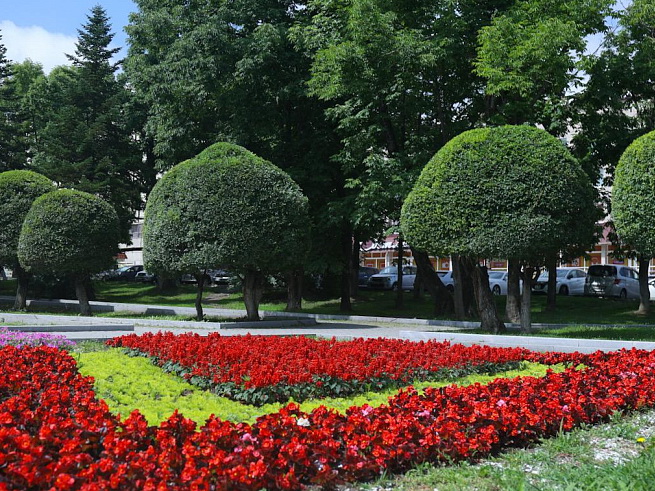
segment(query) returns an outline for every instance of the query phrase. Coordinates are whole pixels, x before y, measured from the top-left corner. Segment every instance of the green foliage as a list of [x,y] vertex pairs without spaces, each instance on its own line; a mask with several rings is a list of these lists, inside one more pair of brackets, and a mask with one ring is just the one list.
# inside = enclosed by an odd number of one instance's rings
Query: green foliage
[[550,133],[563,135],[567,131],[568,93],[580,84],[580,58],[586,47],[586,37],[606,30],[605,19],[610,13],[611,0],[524,0],[515,2],[505,11],[495,16],[492,23],[479,31],[479,45],[475,67],[476,72],[486,80],[485,93],[491,97],[491,121],[497,124],[541,123]]
[[652,33],[655,22],[655,4],[650,0],[634,0],[614,15],[618,20],[616,28],[607,35],[599,50],[584,57],[582,61],[589,78],[581,92],[575,96],[576,117],[574,121],[580,128],[573,141],[576,153],[590,173],[594,172],[599,180],[602,175],[605,185],[610,186],[613,180],[615,167],[624,151],[632,141],[655,128],[655,63],[655,38]]
[[577,162],[559,140],[542,130],[527,126],[505,126],[467,131],[453,139],[438,152],[424,169],[415,187],[404,204],[401,224],[408,241],[415,246],[435,254],[457,254],[484,257],[510,257],[528,261],[537,261],[545,255],[573,245],[584,249],[593,244],[595,225],[595,208],[593,187]]
[[74,66],[55,70],[45,79],[35,83],[31,91],[38,124],[33,167],[62,185],[100,196],[112,205],[119,217],[122,242],[128,243],[130,226],[136,211],[142,209],[142,193],[147,193],[150,182],[149,160],[144,160],[142,150],[133,137],[138,129],[131,114],[132,104],[130,90],[119,82],[115,76],[118,66],[110,60],[119,49],[108,47],[113,38],[108,18],[102,6],[95,6],[79,31],[74,55],[68,56]]
[[50,192],[36,199],[27,214],[21,230],[18,246],[18,256],[20,263],[26,270],[45,273],[85,275],[95,273],[107,268],[113,263],[113,258],[118,249],[118,218],[111,205],[98,197],[78,191],[64,189]]
[[18,263],[17,251],[21,227],[26,216],[36,198],[55,189],[53,183],[45,177],[32,171],[15,170],[0,173],[0,265],[7,265],[12,267]]
[[307,200],[297,185],[280,169],[241,147],[225,143],[219,143],[209,147],[193,159],[179,164],[163,176],[151,192],[146,208],[144,230],[144,261],[149,272],[194,273],[221,266],[240,273],[246,270],[277,272],[301,263],[307,250],[308,230]]
[[637,139],[625,150],[616,168],[612,196],[612,217],[619,237],[623,243],[628,245],[643,257],[655,257],[655,231],[653,227],[655,223],[655,131],[642,136]]
[[[179,377],[163,371],[144,358],[126,356],[119,348],[100,352],[86,352],[75,354],[81,373],[86,376],[93,376],[95,380],[95,390],[98,396],[106,401],[112,410],[118,412],[125,417],[136,409],[143,413],[150,424],[157,424],[169,417],[177,408],[184,416],[203,423],[212,413],[220,419],[252,423],[259,416],[279,410],[284,404],[268,404],[256,407],[240,403],[191,386]],[[383,391],[369,392],[357,396],[311,400],[300,404],[302,411],[310,411],[322,405],[344,412],[351,406],[367,404],[375,406],[387,403],[389,397],[397,393],[397,388]],[[550,367],[526,362],[519,369],[492,375],[473,375],[455,380],[460,385],[469,385],[477,383],[487,383],[499,377],[534,376],[543,376],[549,367],[561,372],[562,367]],[[415,385],[417,389],[444,386],[454,381],[442,382],[422,382]]]

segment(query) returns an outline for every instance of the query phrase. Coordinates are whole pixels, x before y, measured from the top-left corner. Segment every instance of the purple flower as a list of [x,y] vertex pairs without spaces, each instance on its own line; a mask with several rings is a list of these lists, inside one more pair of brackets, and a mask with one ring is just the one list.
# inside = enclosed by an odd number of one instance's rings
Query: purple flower
[[12,331],[5,327],[0,329],[0,346],[12,345],[17,347],[32,346],[42,346],[55,347],[65,349],[73,347],[76,343],[67,339],[62,335],[46,333],[39,333]]

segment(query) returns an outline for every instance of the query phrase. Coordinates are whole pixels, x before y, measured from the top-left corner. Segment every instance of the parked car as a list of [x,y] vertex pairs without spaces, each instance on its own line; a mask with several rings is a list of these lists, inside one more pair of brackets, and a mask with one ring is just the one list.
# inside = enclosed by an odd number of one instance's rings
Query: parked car
[[135,275],[134,280],[135,282],[150,283],[156,283],[157,279],[156,275],[153,274],[146,271],[147,270],[142,270]]
[[655,300],[655,278],[651,279],[649,279],[648,286],[649,286],[650,300]]
[[133,281],[137,273],[144,270],[144,265],[133,265],[131,266],[124,266],[115,270],[112,274],[110,271],[104,279],[110,281]]
[[[585,271],[579,268],[557,268],[556,273],[557,280],[555,292],[561,295],[585,295],[585,281],[587,274]],[[544,271],[538,278],[533,288],[533,293],[548,293],[548,279],[549,275],[548,271]]]
[[370,277],[380,272],[381,271],[377,268],[365,266],[360,266],[358,272],[358,288],[368,288],[368,281]]
[[[398,283],[397,266],[390,266],[383,269],[377,274],[371,276],[368,281],[368,288],[373,289],[394,290],[398,288]],[[417,268],[413,266],[404,266],[403,271],[402,288],[405,290],[413,290],[416,277]]]
[[455,292],[454,291],[454,279],[452,270],[447,272],[438,272],[438,274],[442,282],[451,293]]
[[640,297],[638,275],[637,271],[632,268],[624,266],[608,265],[591,265],[588,270],[584,290],[585,295],[608,297],[617,297],[621,299],[637,299]]
[[231,279],[233,275],[229,272],[225,270],[219,269],[213,270],[208,270],[207,273],[210,279],[211,284],[216,285],[225,285],[229,284]]
[[503,271],[488,271],[490,289],[494,295],[507,295],[507,281],[508,273]]

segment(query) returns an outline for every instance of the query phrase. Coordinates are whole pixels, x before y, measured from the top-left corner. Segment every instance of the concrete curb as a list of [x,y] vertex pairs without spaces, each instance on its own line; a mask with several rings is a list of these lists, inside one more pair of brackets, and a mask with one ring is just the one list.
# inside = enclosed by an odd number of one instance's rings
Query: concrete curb
[[[262,319],[279,318],[312,319],[316,322],[323,320],[413,325],[422,326],[448,327],[462,329],[476,329],[480,328],[480,322],[389,317],[370,316],[319,314],[268,311],[261,311]],[[153,315],[195,315],[195,308],[187,307],[117,303],[118,302],[102,302],[94,301],[89,303],[93,312],[132,312]],[[75,312],[78,306],[77,300],[54,299],[56,300],[28,300],[28,306],[39,307],[58,307],[64,310]],[[206,307],[204,311],[206,315],[230,318],[240,318],[246,315],[246,310],[225,309]],[[537,329],[555,329],[565,327],[571,324],[553,324],[533,323],[532,328]],[[0,302],[13,302],[13,297],[7,296],[0,296]],[[509,329],[519,329],[521,325],[509,323],[505,326]],[[593,327],[609,327],[609,324],[583,324]],[[253,326],[249,326],[239,323],[240,327],[252,327],[261,326],[261,322]],[[655,327],[651,325],[636,325],[632,327]],[[0,314],[0,323],[3,317],[10,314]],[[165,321],[169,322],[181,322],[179,321]],[[154,325],[145,323],[142,325]]]
[[592,339],[558,338],[530,336],[511,336],[495,335],[448,333],[412,331],[400,331],[400,337],[414,341],[427,340],[448,341],[469,346],[474,344],[499,347],[518,347],[536,351],[578,352],[585,353],[591,353],[597,351],[614,351],[634,348],[646,350],[655,350],[655,342],[598,340]]
[[[80,326],[88,326],[87,331],[96,331],[101,329],[97,326],[133,326],[183,328],[208,329],[210,330],[249,328],[278,328],[315,326],[318,322],[314,319],[263,320],[254,322],[207,322],[125,318],[79,317],[60,315],[22,314],[0,313],[0,323],[5,322],[11,323],[22,322],[34,326],[39,325],[44,327],[44,332],[48,331],[45,327],[52,326],[75,325],[68,331],[81,331]],[[21,326],[11,326],[16,330],[22,330]],[[105,330],[126,330],[121,327]]]

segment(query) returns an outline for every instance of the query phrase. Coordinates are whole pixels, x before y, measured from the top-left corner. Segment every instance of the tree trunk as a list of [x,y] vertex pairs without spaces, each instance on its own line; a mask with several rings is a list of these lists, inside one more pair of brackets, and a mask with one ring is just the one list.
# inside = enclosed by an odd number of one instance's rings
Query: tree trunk
[[346,227],[343,231],[341,239],[342,265],[340,295],[340,312],[352,312],[351,294],[351,266],[350,268],[352,251],[352,231]]
[[262,297],[263,291],[264,275],[259,271],[251,270],[247,270],[244,276],[243,283],[243,290],[244,302],[246,307],[248,320],[260,320],[258,309]]
[[200,274],[196,274],[195,276],[197,283],[197,289],[195,302],[196,314],[196,321],[203,321],[204,315],[202,304],[202,300],[204,288],[206,277],[206,271],[202,271]]
[[521,266],[518,260],[509,258],[508,261],[507,294],[506,305],[506,311],[505,311],[507,319],[510,323],[520,323],[521,316],[520,318],[521,311],[520,304],[521,300],[520,285],[520,274]]
[[490,289],[487,267],[480,266],[475,258],[466,258],[472,267],[473,275],[474,291],[481,323],[481,329],[490,331],[495,334],[505,332],[506,328],[503,322],[499,317],[494,297]]
[[533,266],[523,266],[523,289],[521,297],[521,333],[531,333],[531,299],[532,287],[534,282],[535,270]]
[[463,273],[464,266],[459,256],[456,255],[451,256],[454,286],[454,292],[453,296],[454,300],[454,306],[455,316],[457,320],[465,320],[467,316],[464,300]]
[[550,312],[555,311],[556,307],[557,289],[557,256],[553,255],[546,258],[546,267],[548,270],[548,277],[547,294],[546,311]]
[[356,235],[354,235],[352,241],[351,253],[350,258],[350,297],[357,297],[359,289],[359,265],[360,259],[359,255],[360,249],[360,243]]
[[303,280],[304,272],[302,267],[291,271],[286,274],[287,286],[287,302],[286,311],[300,310],[302,307],[302,300]]
[[422,270],[417,267],[414,285],[413,293],[413,297],[416,301],[421,298],[424,287],[423,281]]
[[27,297],[29,282],[32,275],[28,272],[24,270],[21,266],[17,264],[14,269],[14,275],[17,276],[17,288],[14,305],[14,310],[26,310],[27,306]]
[[175,279],[165,277],[163,274],[157,274],[157,291],[160,292],[170,291],[175,289],[177,285]]
[[461,269],[461,285],[465,318],[471,318],[476,316],[477,310],[474,289],[472,263],[463,260],[458,255]]
[[639,256],[638,260],[639,268],[640,305],[637,313],[645,315],[649,314],[650,310],[650,296],[648,284],[650,258],[644,258]]
[[85,316],[92,316],[91,310],[87,293],[86,276],[75,276],[75,286],[76,294],[79,304],[79,311],[80,315]]
[[418,268],[421,272],[423,283],[432,297],[434,302],[434,315],[439,316],[453,312],[453,302],[452,295],[445,286],[434,269],[427,253],[411,248],[414,259]]
[[404,247],[403,238],[402,234],[398,234],[398,243],[397,250],[398,248],[397,271],[397,283],[395,303],[395,309],[401,309],[404,307],[403,302],[403,265]]

